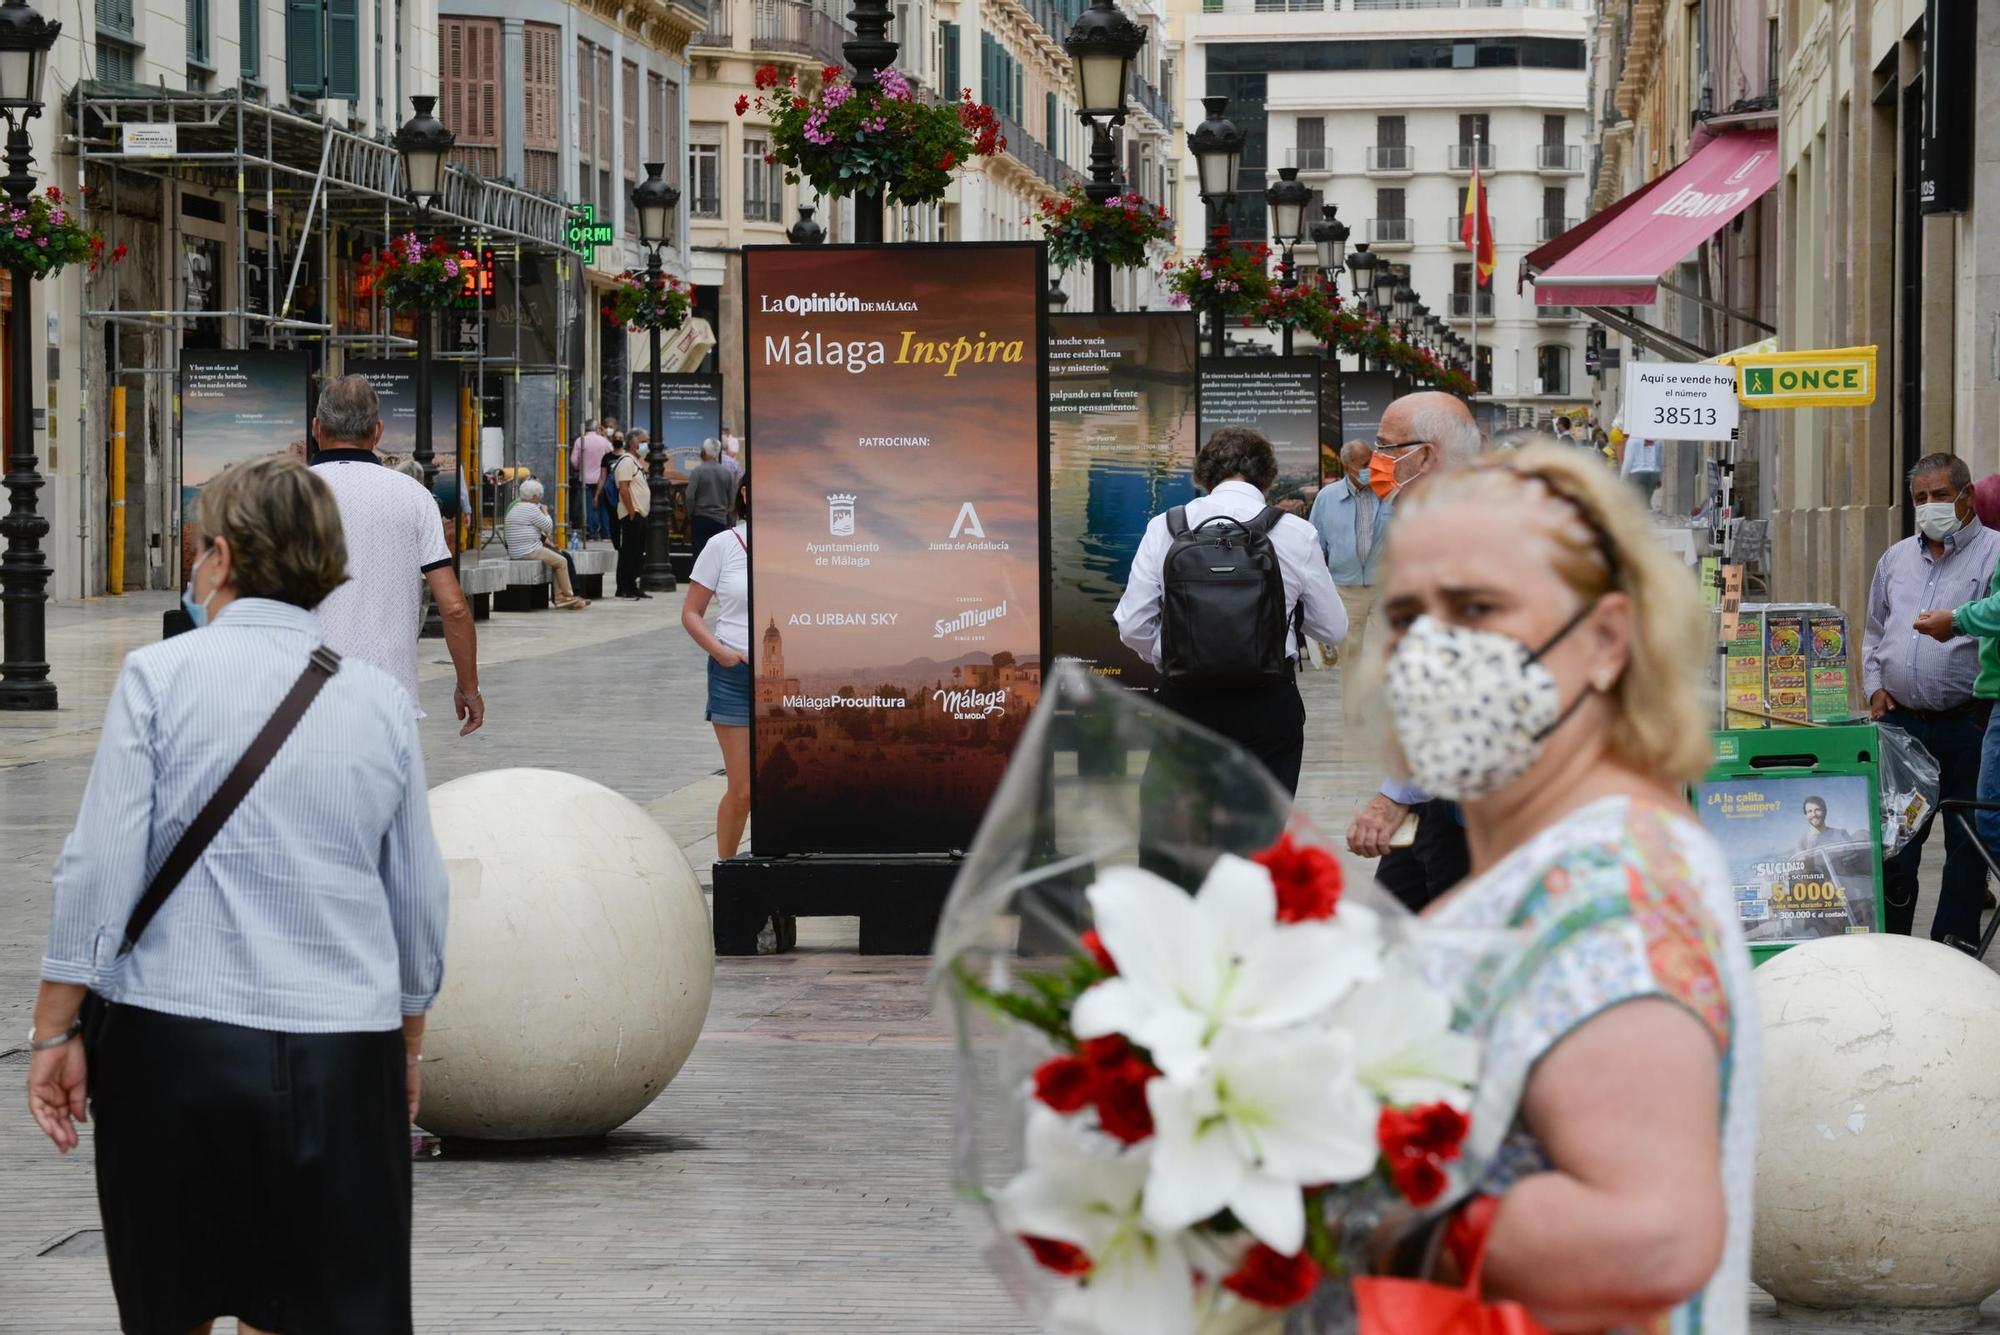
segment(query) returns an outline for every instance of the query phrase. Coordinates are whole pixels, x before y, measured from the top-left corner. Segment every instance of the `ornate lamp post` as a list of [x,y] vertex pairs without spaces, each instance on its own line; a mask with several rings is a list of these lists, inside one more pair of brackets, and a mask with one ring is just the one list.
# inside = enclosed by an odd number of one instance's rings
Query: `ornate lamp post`
[[1320,271],[1331,292],[1338,295],[1338,275],[1346,260],[1346,246],[1351,230],[1337,219],[1337,205],[1322,205],[1322,218],[1311,225],[1310,234],[1316,251]]
[[1353,299],[1358,309],[1366,311],[1373,288],[1375,270],[1380,262],[1378,257],[1371,252],[1369,243],[1357,243],[1352,253],[1347,256],[1346,265],[1350,272],[1350,285]]
[[[651,383],[648,465],[650,501],[647,529],[647,559],[640,578],[643,589],[670,591],[678,587],[670,552],[672,509],[670,487],[665,475],[667,455],[663,438],[663,385],[661,375],[661,331],[656,323],[649,330]],[[672,239],[672,215],[681,194],[663,178],[664,163],[646,162],[647,178],[634,188],[631,198],[637,217],[640,243],[648,250],[647,281],[657,291],[665,284],[661,250]]]
[[1060,286],[1057,278],[1051,276],[1044,298],[1046,308],[1050,314],[1060,314],[1069,302],[1069,297]]
[[[861,90],[872,90],[879,87],[878,72],[894,65],[899,49],[899,44],[887,35],[893,19],[887,0],[855,0],[854,8],[847,15],[855,35],[843,43],[842,52],[854,70],[853,86]],[[878,188],[854,193],[855,239],[860,244],[881,244],[883,240],[883,194]]]
[[[1266,198],[1270,214],[1272,239],[1281,247],[1280,282],[1287,290],[1297,285],[1293,251],[1304,234],[1305,217],[1311,198],[1311,190],[1298,180],[1298,167],[1278,168],[1278,180],[1267,187]],[[1282,353],[1288,356],[1293,353],[1294,328],[1287,322],[1282,331]]]
[[788,239],[791,243],[801,245],[823,245],[826,240],[825,229],[814,219],[815,205],[799,204],[798,209],[799,217],[786,233]]
[[[1200,197],[1205,206],[1210,235],[1205,248],[1212,262],[1220,260],[1222,251],[1214,236],[1219,211],[1234,199],[1244,142],[1242,131],[1224,116],[1228,98],[1221,96],[1206,96],[1202,101],[1207,117],[1187,138],[1196,160]],[[1219,292],[1210,307],[1212,355],[1224,356],[1222,303]]]
[[[1124,124],[1132,63],[1146,43],[1146,30],[1114,7],[1110,0],[1093,0],[1092,6],[1077,18],[1064,40],[1064,48],[1076,67],[1083,102],[1078,117],[1091,129],[1092,143],[1086,196],[1095,203],[1103,203],[1117,194],[1112,127]],[[1100,312],[1112,310],[1111,265],[1101,257],[1092,260],[1093,308]]]
[[[401,157],[405,199],[426,213],[440,201],[444,192],[446,163],[455,142],[455,134],[432,113],[437,98],[421,94],[411,98],[414,114],[396,133],[392,143]],[[424,486],[434,494],[438,471],[433,444],[432,364],[435,314],[426,307],[416,310],[417,342],[415,379],[416,408],[414,461],[421,467]],[[444,634],[441,616],[434,601],[427,598],[421,636],[436,639]],[[455,556],[457,548],[457,522],[448,525],[448,543]]]
[[[52,572],[38,543],[51,529],[48,520],[37,513],[37,493],[43,484],[35,454],[31,270],[17,266],[10,269],[8,430],[10,451],[4,482],[9,494],[8,512],[0,521],[6,540],[5,557],[0,559],[0,623],[4,623],[4,661],[0,661],[0,710],[54,710],[59,702],[46,659],[46,589]],[[25,207],[33,191],[32,147],[27,124],[42,112],[41,89],[49,54],[61,25],[46,20],[20,0],[8,0],[0,6],[0,115],[7,123],[5,192],[14,207]]]

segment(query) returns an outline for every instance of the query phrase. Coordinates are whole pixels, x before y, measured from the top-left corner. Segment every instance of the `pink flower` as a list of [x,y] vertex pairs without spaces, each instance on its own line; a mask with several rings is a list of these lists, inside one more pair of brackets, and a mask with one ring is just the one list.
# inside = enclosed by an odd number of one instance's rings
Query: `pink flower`
[[454,278],[458,277],[460,271],[459,266],[456,261],[447,259],[444,264],[445,272],[448,278]]
[[55,225],[62,225],[66,220],[66,213],[61,209],[51,211],[49,218],[50,222]]

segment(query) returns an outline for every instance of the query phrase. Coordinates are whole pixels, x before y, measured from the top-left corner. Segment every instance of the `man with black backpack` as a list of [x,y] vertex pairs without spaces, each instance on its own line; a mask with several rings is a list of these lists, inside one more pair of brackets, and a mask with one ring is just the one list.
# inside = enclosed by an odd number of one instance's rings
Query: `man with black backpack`
[[1265,493],[1278,476],[1270,441],[1247,427],[1224,427],[1215,432],[1196,454],[1195,482],[1207,494],[1152,519],[1139,546],[1115,618],[1121,640],[1162,672],[1161,703],[1256,754],[1287,791],[1296,792],[1304,745],[1304,708],[1294,673],[1303,636],[1334,646],[1346,635],[1346,615],[1310,523],[1269,505]]

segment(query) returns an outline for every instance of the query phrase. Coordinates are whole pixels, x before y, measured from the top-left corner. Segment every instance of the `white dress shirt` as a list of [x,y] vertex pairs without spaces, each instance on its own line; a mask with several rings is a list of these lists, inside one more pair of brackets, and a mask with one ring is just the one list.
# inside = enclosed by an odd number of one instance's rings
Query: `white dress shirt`
[[[1347,617],[1326,564],[1317,533],[1308,521],[1286,513],[1271,530],[1270,539],[1279,561],[1288,612],[1302,609],[1305,634],[1322,644],[1337,645],[1346,637]],[[1114,613],[1120,639],[1154,666],[1161,662],[1160,644],[1164,562],[1173,541],[1164,513],[1151,519],[1135,555],[1125,591]],[[1260,514],[1268,503],[1262,492],[1247,482],[1233,479],[1219,484],[1210,494],[1193,499],[1185,506],[1187,522],[1191,529],[1218,515],[1247,522]],[[1296,657],[1297,641],[1288,633],[1286,647],[1287,657]]]

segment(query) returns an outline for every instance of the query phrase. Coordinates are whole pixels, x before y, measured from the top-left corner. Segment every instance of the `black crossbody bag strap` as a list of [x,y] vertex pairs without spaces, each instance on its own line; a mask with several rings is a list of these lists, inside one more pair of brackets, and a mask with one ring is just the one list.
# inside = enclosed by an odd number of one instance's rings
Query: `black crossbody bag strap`
[[315,648],[304,671],[213,795],[186,828],[150,882],[128,920],[117,956],[121,958],[132,950],[142,933],[271,763],[325,684],[339,670],[341,658],[324,645]]

